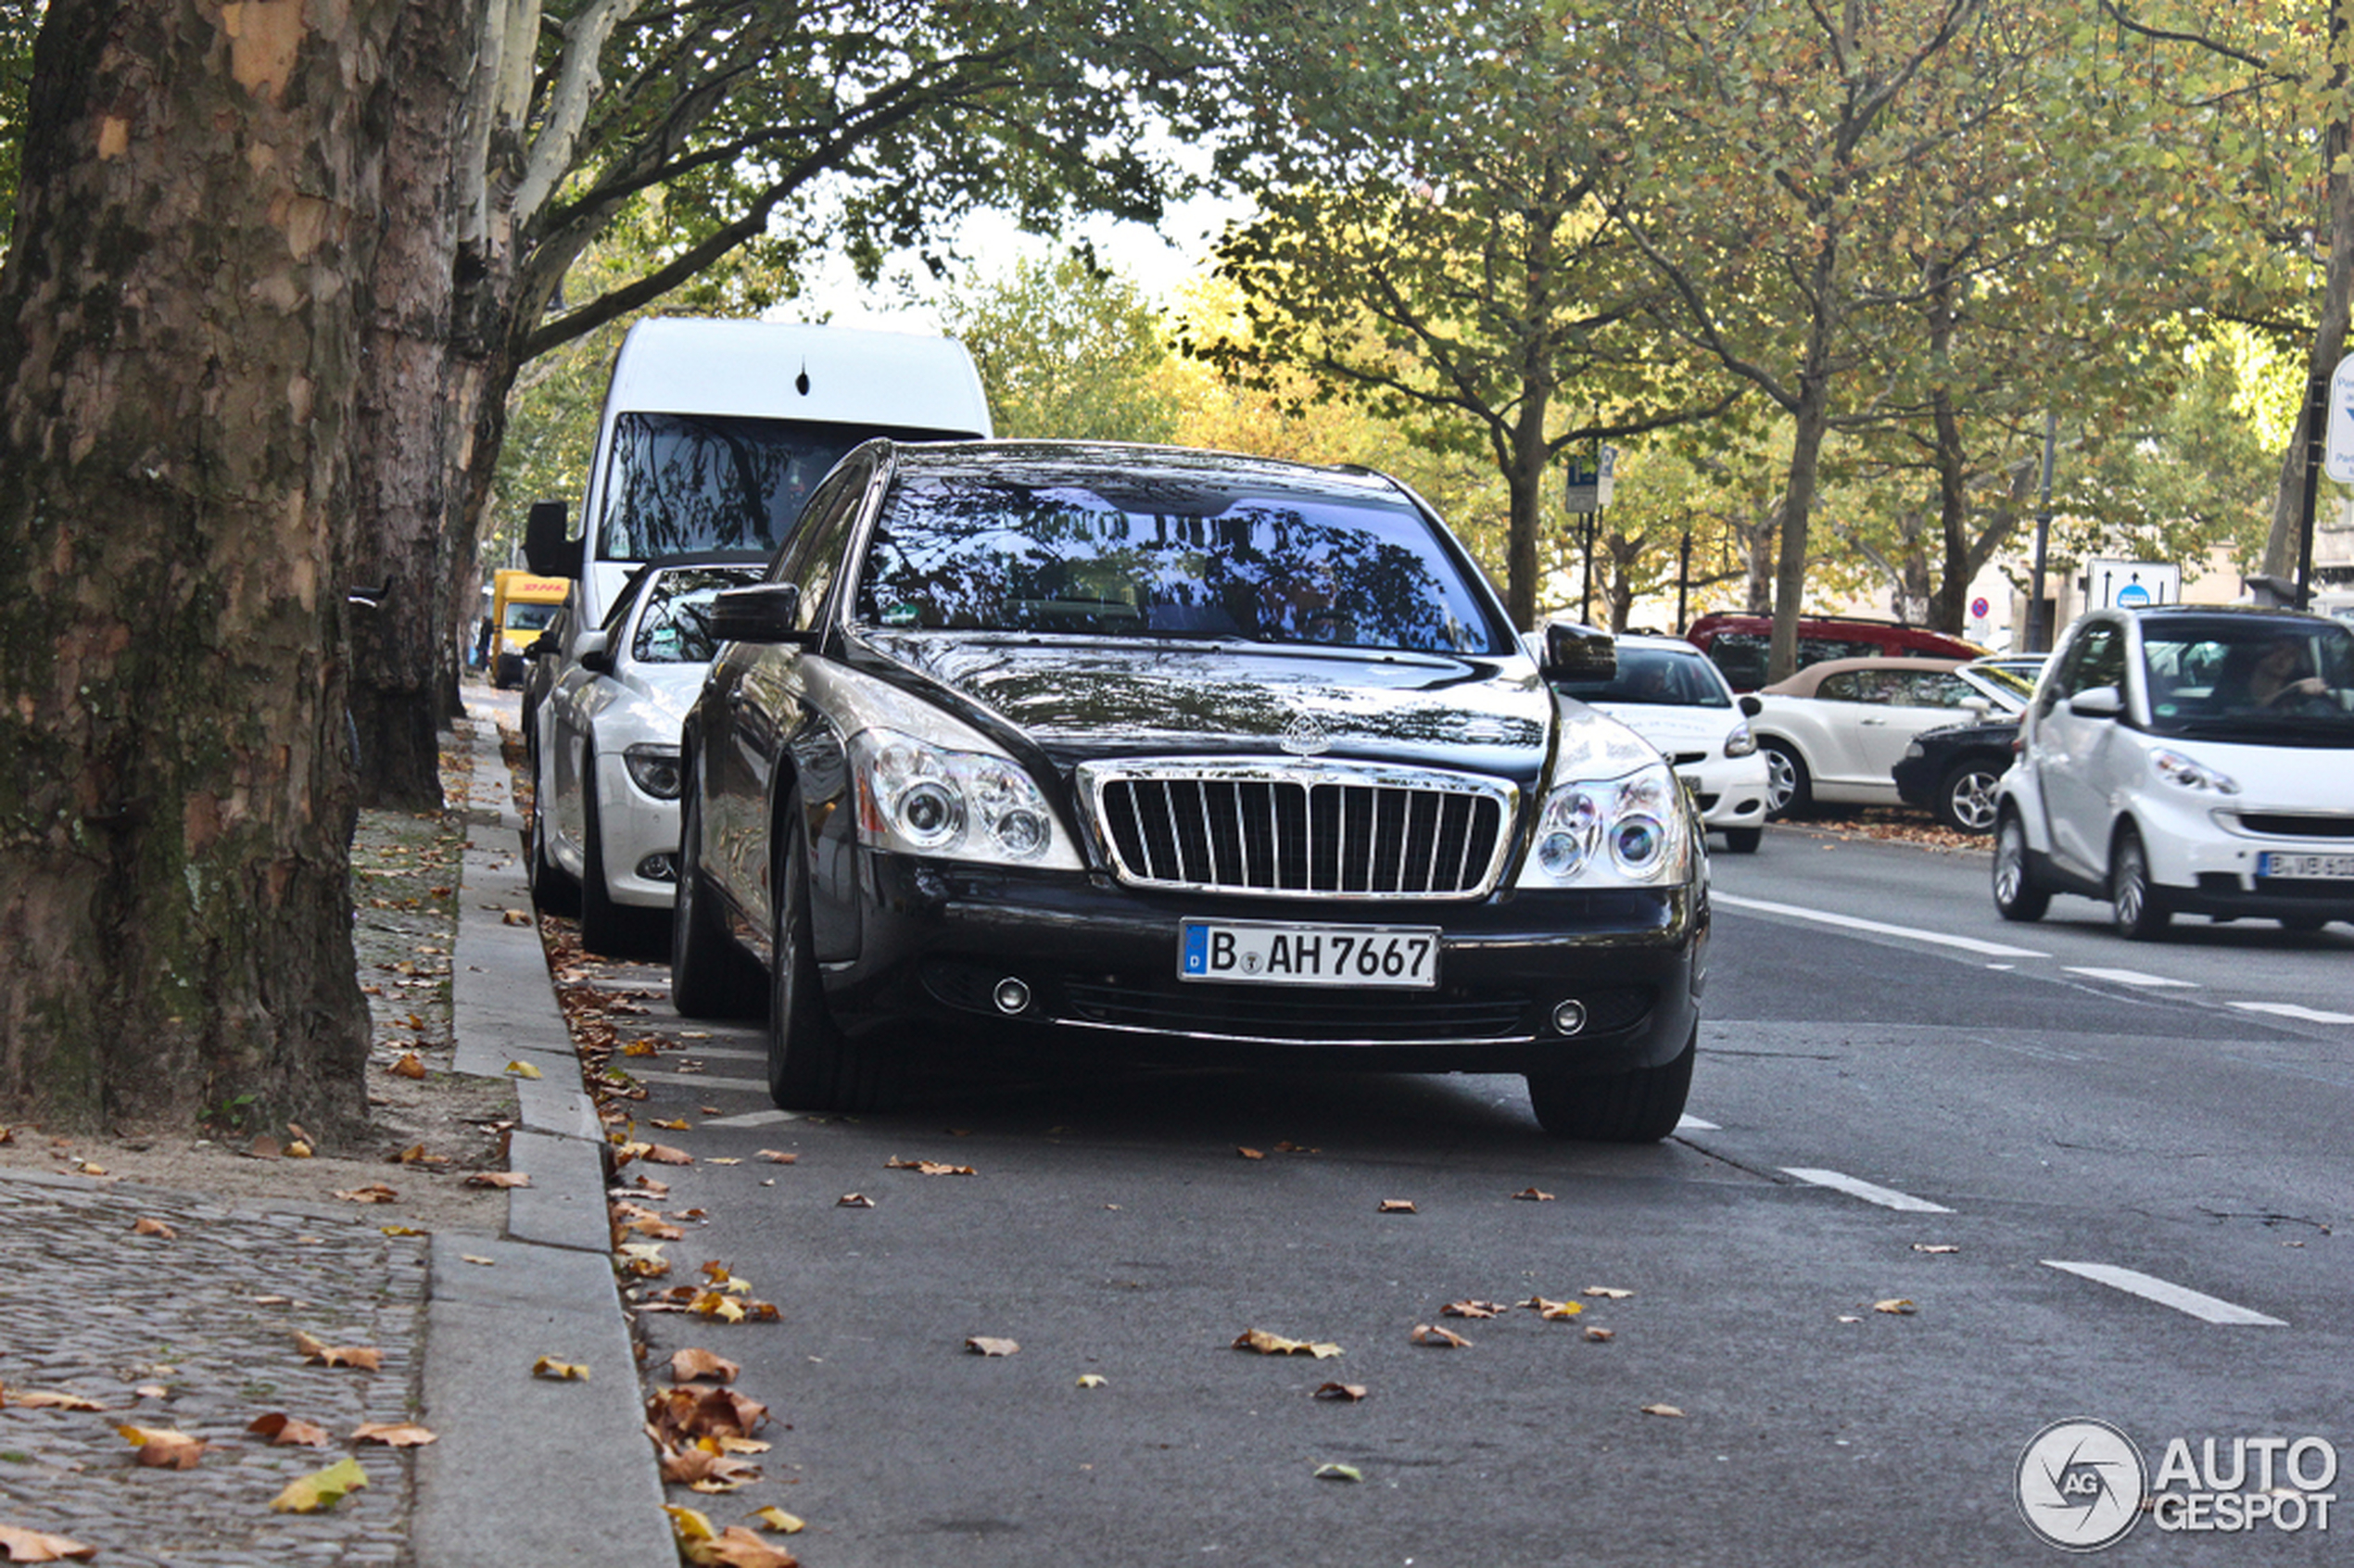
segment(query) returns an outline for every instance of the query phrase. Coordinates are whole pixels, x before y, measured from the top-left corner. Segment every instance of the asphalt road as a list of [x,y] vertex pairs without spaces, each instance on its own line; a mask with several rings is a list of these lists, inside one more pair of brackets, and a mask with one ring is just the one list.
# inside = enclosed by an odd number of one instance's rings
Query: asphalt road
[[[1717,933],[1690,1119],[1674,1141],[1637,1150],[1551,1143],[1538,1133],[1517,1079],[981,1069],[946,1077],[914,1108],[865,1119],[789,1118],[767,1107],[756,1031],[677,1021],[659,998],[659,969],[617,967],[606,983],[645,990],[647,1033],[675,1047],[650,1062],[639,1132],[695,1157],[664,1168],[676,1279],[720,1262],[783,1320],[742,1326],[649,1314],[656,1352],[702,1346],[743,1363],[738,1387],[775,1411],[762,1481],[703,1505],[717,1524],[772,1503],[809,1522],[793,1548],[812,1568],[1014,1564],[2030,1563],[2065,1559],[2022,1523],[2013,1475],[2040,1428],[2080,1417],[2115,1423],[2155,1465],[2172,1439],[2214,1440],[2226,1469],[2242,1438],[2324,1439],[2354,1460],[2348,1249],[2354,1215],[2354,929],[2298,939],[2252,921],[2134,945],[2108,934],[2097,905],[2062,898],[2040,926],[2006,926],[1992,913],[1982,858],[1779,828],[1759,855],[1716,859]],[[2317,1530],[2309,1501],[2301,1529],[2166,1530],[2151,1516],[2100,1558],[2125,1564],[2343,1562],[2354,1516]],[[1341,1347],[1328,1359],[1233,1349],[1249,1329]],[[2297,1485],[2336,1494],[2309,1443]],[[1514,1305],[1535,1296],[1585,1309],[1559,1321]],[[1468,1346],[1413,1344],[1419,1324],[1451,1328]],[[1361,1401],[1314,1398],[1328,1381],[1362,1386]],[[896,1159],[972,1168],[970,1176],[890,1168]],[[969,1353],[976,1335],[1017,1341],[1013,1355]],[[1445,1316],[1466,1300],[1499,1304],[1495,1318]],[[2244,1509],[2254,1477],[2213,1479]]]

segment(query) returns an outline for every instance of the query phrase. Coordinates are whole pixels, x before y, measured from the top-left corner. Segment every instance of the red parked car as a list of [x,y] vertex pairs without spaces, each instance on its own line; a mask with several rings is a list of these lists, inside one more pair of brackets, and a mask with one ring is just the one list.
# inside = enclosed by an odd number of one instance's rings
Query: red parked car
[[[1986,656],[1988,649],[1924,628],[1869,617],[1823,615],[1802,617],[1798,625],[1798,668],[1833,658],[1917,657],[1968,661]],[[1772,624],[1769,614],[1704,613],[1688,627],[1685,639],[1704,651],[1738,693],[1755,690],[1766,683]]]

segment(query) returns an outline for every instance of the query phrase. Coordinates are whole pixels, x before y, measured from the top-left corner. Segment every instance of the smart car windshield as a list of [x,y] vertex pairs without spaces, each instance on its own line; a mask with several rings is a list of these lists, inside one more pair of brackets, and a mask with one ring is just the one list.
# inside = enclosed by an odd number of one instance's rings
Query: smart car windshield
[[1623,643],[1618,645],[1615,674],[1607,680],[1555,681],[1555,689],[1584,702],[1728,709],[1732,703],[1702,656]]
[[1285,492],[1257,486],[1221,489],[1219,479],[1093,476],[1032,487],[1005,476],[917,474],[898,485],[875,528],[860,576],[856,613],[861,623],[893,629],[936,629],[1334,645],[1438,653],[1496,653],[1511,647],[1479,593],[1425,518],[1402,499]]
[[2257,742],[2354,743],[2354,627],[2322,622],[2219,616],[2145,625],[2144,659],[2154,731]]

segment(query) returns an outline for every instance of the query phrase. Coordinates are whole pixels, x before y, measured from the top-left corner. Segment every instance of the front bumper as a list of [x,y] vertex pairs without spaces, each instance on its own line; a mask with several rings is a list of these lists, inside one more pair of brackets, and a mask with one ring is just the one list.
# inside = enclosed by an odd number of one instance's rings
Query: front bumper
[[677,855],[679,844],[680,812],[678,800],[650,796],[630,778],[624,757],[601,751],[597,757],[598,806],[608,894],[615,904],[639,908],[667,909],[675,904]]
[[2354,857],[2354,837],[2307,836],[2292,832],[2257,833],[2242,825],[2243,815],[2258,822],[2293,825],[2293,815],[2215,808],[2210,797],[2187,797],[2183,800],[2144,803],[2138,817],[2150,860],[2152,880],[2174,910],[2216,916],[2354,921],[2354,879],[2284,878],[2259,874],[2265,854]]
[[[1188,1062],[1285,1058],[1397,1070],[1613,1072],[1665,1063],[1682,1051],[1696,1020],[1709,926],[1704,896],[1694,888],[1588,893],[1525,891],[1473,903],[1409,900],[1310,901],[1140,892],[1100,875],[1049,874],[929,862],[859,851],[854,957],[820,967],[828,1002],[839,1024],[850,1033],[892,1033],[959,1049],[1045,1035],[1125,1056]],[[1185,917],[1430,926],[1442,931],[1436,987],[1426,991],[1211,983],[1179,980],[1179,922]],[[1585,1007],[1584,1027],[1564,1035],[1552,1021],[1564,1000]],[[1019,980],[1027,1003],[1010,1014],[999,1003],[1001,981]],[[819,932],[820,951],[845,951]]]

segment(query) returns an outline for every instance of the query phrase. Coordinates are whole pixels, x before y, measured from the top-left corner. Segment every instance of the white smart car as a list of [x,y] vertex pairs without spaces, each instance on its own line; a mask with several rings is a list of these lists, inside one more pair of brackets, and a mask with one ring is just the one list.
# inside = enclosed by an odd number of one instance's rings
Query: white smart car
[[668,912],[675,899],[679,823],[679,734],[683,715],[700,690],[715,646],[707,621],[716,593],[758,580],[756,563],[661,563],[639,570],[621,592],[602,626],[576,639],[574,655],[538,710],[538,768],[530,851],[533,886],[542,905],[564,911],[576,900],[584,948],[612,954],[630,943],[633,910]]
[[1749,727],[1748,719],[1758,708],[1755,697],[1736,697],[1723,675],[1702,651],[1682,639],[1626,633],[1616,638],[1617,669],[1609,680],[1557,681],[1554,688],[1620,722],[1653,746],[1675,768],[1712,832],[1721,832],[1729,852],[1753,854],[1761,843],[1769,799],[1767,765]]
[[2056,651],[2021,725],[2019,757],[1998,785],[1992,893],[2000,914],[2015,921],[2039,919],[2056,891],[2107,900],[2117,929],[2133,940],[2155,936],[2176,912],[2271,918],[2296,931],[2354,917],[2354,625],[2286,610],[2168,605],[2093,611],[2073,624]]

